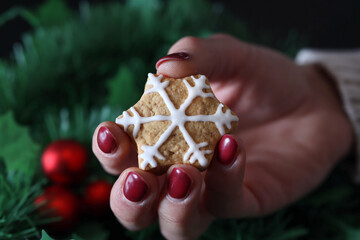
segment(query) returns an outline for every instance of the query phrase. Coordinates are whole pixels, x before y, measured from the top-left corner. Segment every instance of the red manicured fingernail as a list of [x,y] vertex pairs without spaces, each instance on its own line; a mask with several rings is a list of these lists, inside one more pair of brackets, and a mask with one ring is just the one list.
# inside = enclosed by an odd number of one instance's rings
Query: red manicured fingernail
[[103,151],[105,153],[110,153],[115,149],[116,145],[115,139],[114,138],[108,128],[104,127],[101,127],[98,132],[97,139],[98,145],[102,152]]
[[191,180],[187,174],[180,169],[178,168],[174,168],[171,173],[169,177],[168,192],[171,197],[178,199],[184,198],[187,194],[190,186],[191,184]]
[[126,178],[123,190],[125,197],[129,200],[133,202],[137,202],[143,199],[148,189],[148,187],[146,184],[139,175],[134,172],[130,172]]
[[228,135],[224,135],[221,139],[218,145],[218,152],[217,150],[218,155],[218,159],[222,164],[227,165],[231,164],[233,161],[235,157],[236,152],[237,152],[238,145],[236,141],[232,136]]
[[184,52],[179,52],[177,53],[173,53],[163,57],[159,59],[156,63],[156,69],[163,63],[167,61],[175,61],[188,60],[190,59],[190,55]]

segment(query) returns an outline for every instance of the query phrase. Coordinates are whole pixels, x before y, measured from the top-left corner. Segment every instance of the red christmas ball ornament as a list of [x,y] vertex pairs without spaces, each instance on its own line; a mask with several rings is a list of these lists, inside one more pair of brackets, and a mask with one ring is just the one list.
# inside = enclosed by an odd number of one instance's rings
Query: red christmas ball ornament
[[110,199],[110,193],[112,188],[112,184],[104,180],[98,180],[87,185],[85,190],[85,194],[83,199],[84,203],[84,207],[86,214],[87,214],[94,217],[101,217],[105,215],[109,212],[110,212],[110,207],[109,203]]
[[43,153],[41,161],[42,161],[42,167],[45,174],[49,179],[56,183],[61,184],[69,184],[78,182],[84,178],[86,174],[86,165],[88,161],[88,154],[85,148],[81,144],[76,141],[72,140],[59,140],[49,144]]
[[42,218],[55,218],[59,216],[60,220],[46,224],[44,227],[49,233],[54,235],[61,236],[70,233],[74,229],[78,222],[80,215],[80,202],[78,197],[70,191],[60,186],[52,186],[45,189],[44,193],[36,198],[34,202],[37,207],[38,205],[38,212]]

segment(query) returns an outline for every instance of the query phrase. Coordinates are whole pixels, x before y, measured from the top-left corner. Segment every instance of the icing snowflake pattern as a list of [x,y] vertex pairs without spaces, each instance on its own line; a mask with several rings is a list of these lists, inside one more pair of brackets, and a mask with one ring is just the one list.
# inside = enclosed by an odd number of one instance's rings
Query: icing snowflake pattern
[[149,79],[147,83],[153,87],[149,89],[143,94],[148,94],[154,92],[158,93],[162,98],[170,113],[170,116],[162,115],[156,115],[148,117],[142,117],[132,106],[130,110],[134,116],[130,116],[125,110],[123,113],[123,118],[116,118],[116,123],[122,125],[125,131],[130,125],[134,125],[133,134],[134,139],[135,139],[140,129],[141,124],[157,121],[171,121],[171,124],[159,138],[155,145],[152,146],[144,145],[141,148],[144,152],[138,156],[143,159],[140,168],[144,170],[149,163],[154,169],[157,165],[155,158],[156,157],[161,160],[165,160],[165,158],[158,150],[170,136],[176,127],[178,127],[189,147],[183,158],[183,162],[189,161],[192,165],[197,160],[201,166],[205,167],[208,163],[205,155],[213,152],[210,150],[201,150],[201,148],[205,147],[209,144],[206,142],[196,143],[185,128],[185,122],[214,122],[220,134],[224,136],[225,132],[224,125],[229,129],[231,128],[231,122],[238,121],[238,117],[232,114],[230,109],[228,109],[223,113],[223,104],[219,104],[215,113],[211,115],[201,115],[187,116],[185,112],[195,98],[199,96],[205,98],[214,97],[213,93],[208,93],[202,90],[211,88],[206,82],[206,77],[202,75],[197,79],[193,76],[191,76],[195,85],[191,86],[186,79],[182,79],[187,89],[188,93],[186,100],[182,103],[178,109],[174,105],[166,92],[165,88],[169,85],[169,81],[161,82],[163,75],[156,76],[150,73],[148,75]]

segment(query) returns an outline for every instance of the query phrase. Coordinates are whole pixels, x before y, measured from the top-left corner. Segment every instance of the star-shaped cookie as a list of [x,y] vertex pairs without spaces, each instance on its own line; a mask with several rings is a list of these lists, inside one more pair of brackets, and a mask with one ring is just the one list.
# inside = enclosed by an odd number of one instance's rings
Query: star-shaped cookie
[[116,119],[116,123],[136,142],[138,151],[138,157],[139,169],[148,170],[158,174],[163,173],[170,166],[177,163],[190,164],[196,167],[200,170],[206,169],[212,158],[217,143],[224,134],[234,131],[237,125],[238,118],[228,107],[223,104],[214,96],[207,79],[204,75],[198,75],[177,79],[162,76],[149,73],[147,82],[145,86],[145,91],[140,100],[133,106]]

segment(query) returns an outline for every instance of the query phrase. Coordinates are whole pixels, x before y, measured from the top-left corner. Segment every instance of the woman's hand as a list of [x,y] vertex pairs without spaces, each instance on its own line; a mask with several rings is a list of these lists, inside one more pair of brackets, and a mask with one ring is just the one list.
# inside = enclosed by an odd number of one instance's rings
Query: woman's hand
[[144,229],[158,219],[162,234],[169,239],[189,239],[196,238],[204,232],[214,218],[235,218],[268,214],[293,202],[316,187],[327,175],[338,160],[349,150],[352,140],[352,129],[341,107],[340,101],[330,82],[314,66],[297,66],[291,60],[280,54],[271,50],[242,42],[230,36],[219,34],[206,39],[186,37],[175,43],[169,51],[169,55],[159,60],[157,64],[157,73],[177,78],[200,73],[208,77],[216,97],[232,109],[240,118],[238,129],[232,136],[226,135],[219,142],[215,158],[206,172],[202,173],[190,165],[174,165],[168,170],[167,174],[159,177],[136,168],[137,160],[135,149],[127,135],[113,122],[102,122],[95,131],[93,139],[93,151],[106,170],[111,173],[121,175],[112,188],[111,206],[114,213],[122,224],[130,230]]

